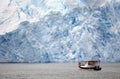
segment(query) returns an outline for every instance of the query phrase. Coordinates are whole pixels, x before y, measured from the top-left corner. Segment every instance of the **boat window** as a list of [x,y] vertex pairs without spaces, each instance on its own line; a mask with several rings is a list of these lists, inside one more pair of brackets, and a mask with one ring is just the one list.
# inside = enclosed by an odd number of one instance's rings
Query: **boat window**
[[88,65],[95,65],[95,62],[88,62]]

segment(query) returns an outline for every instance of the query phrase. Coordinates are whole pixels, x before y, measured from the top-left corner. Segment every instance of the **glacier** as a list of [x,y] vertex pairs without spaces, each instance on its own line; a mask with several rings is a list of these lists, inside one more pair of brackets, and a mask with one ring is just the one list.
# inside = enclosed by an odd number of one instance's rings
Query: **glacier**
[[[13,11],[10,7],[9,9],[7,8],[8,11],[11,11],[15,14],[9,15],[8,16],[9,13],[2,14],[0,11],[0,13],[2,17],[0,17],[0,50],[0,62],[17,62],[38,63],[63,62],[75,62],[85,60],[94,59],[99,60],[103,62],[120,62],[120,40],[119,42],[120,36],[120,1],[118,0],[28,0],[24,1],[20,0],[7,0],[9,5],[17,7],[18,8]],[[14,25],[12,27],[11,21]]]

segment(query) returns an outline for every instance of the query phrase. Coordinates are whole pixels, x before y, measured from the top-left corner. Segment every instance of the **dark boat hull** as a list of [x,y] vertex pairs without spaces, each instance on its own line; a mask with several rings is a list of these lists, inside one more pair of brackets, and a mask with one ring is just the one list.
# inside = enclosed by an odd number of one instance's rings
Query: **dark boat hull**
[[92,69],[97,70],[101,70],[101,67],[97,66],[93,67],[83,67],[79,66],[79,68],[84,69]]

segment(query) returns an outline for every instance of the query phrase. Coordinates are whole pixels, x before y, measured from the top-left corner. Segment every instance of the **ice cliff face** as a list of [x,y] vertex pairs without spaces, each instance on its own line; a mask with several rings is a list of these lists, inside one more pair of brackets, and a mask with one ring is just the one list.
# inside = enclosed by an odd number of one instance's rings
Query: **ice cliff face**
[[31,22],[35,22],[39,20],[40,18],[45,16],[45,15],[50,13],[52,11],[58,11],[62,13],[63,14],[64,14],[69,10],[77,6],[78,6],[78,5],[80,1],[78,0],[1,0],[0,3],[0,28],[1,26],[0,30],[0,34],[5,34],[6,32],[10,32],[18,28],[18,24],[23,21],[27,21],[26,20]]
[[[10,0],[10,3],[8,0],[9,6],[10,6],[16,5],[17,7],[18,8],[13,11],[14,14],[17,10],[16,17],[15,14],[10,15],[9,14],[9,13],[2,14],[0,19],[1,24],[0,25],[1,30],[0,41],[0,62],[71,62],[92,59],[96,59],[107,62],[119,62],[120,60],[120,40],[119,42],[120,36],[120,1],[118,0],[64,0],[28,0],[24,1],[18,0]],[[12,22],[15,24],[14,29],[10,29],[13,27],[8,23]],[[7,7],[5,10],[12,10]],[[6,16],[2,16],[2,15],[6,15]],[[9,15],[9,18],[7,17]]]

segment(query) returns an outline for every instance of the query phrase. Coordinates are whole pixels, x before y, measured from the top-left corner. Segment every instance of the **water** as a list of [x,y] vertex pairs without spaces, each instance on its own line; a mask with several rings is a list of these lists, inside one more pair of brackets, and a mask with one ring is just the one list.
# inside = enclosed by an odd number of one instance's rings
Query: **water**
[[76,63],[62,63],[56,64],[51,63],[47,64],[0,64],[0,79],[120,79],[120,63],[104,64],[100,65],[102,66],[102,70],[100,71],[88,70],[80,69],[78,68]]

